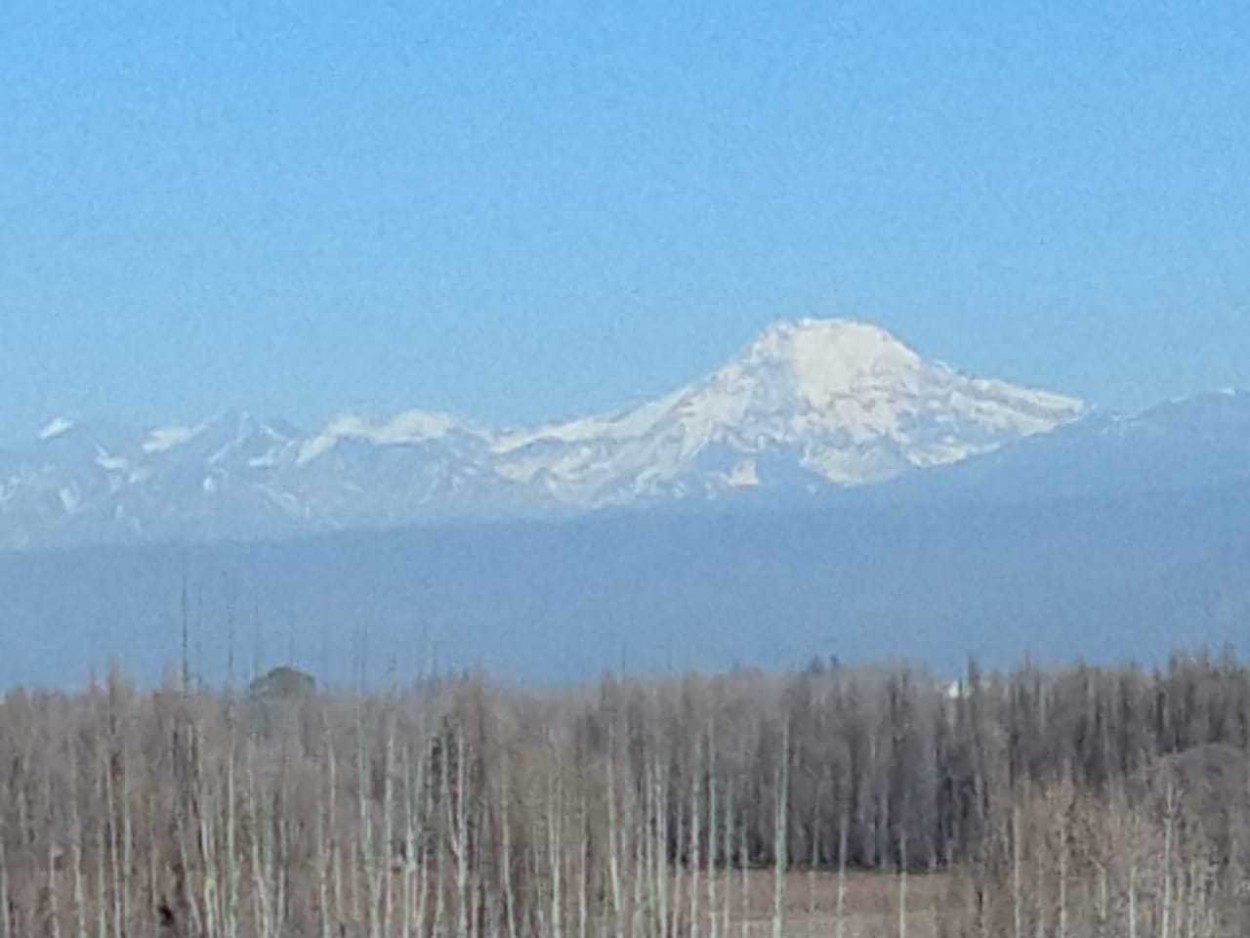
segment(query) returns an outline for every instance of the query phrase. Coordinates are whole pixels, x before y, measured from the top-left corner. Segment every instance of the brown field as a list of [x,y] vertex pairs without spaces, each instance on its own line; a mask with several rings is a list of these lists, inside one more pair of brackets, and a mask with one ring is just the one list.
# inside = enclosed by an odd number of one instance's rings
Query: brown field
[[[848,872],[845,882],[844,911],[844,938],[893,938],[898,935],[898,913],[899,885],[897,877],[887,874]],[[821,872],[812,876],[805,872],[793,872],[787,875],[784,935],[788,938],[813,938],[836,935],[837,873]],[[930,938],[937,935],[936,914],[950,889],[950,877],[945,874],[913,875],[907,881],[907,935],[911,938]],[[749,903],[748,936],[758,938],[771,934],[774,875],[769,871],[748,872]],[[737,910],[731,910],[731,931],[734,938],[741,935],[741,916]]]

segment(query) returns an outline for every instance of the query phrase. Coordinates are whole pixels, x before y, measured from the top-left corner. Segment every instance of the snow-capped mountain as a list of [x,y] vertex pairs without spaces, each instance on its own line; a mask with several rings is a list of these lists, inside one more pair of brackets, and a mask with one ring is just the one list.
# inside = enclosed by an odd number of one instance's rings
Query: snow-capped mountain
[[804,320],[775,324],[717,372],[633,410],[530,429],[494,430],[443,414],[413,410],[382,421],[348,414],[309,434],[287,424],[232,412],[193,426],[166,426],[128,437],[104,437],[62,416],[49,421],[29,448],[0,456],[0,548],[117,540],[250,538],[441,519],[588,510],[658,499],[728,497],[739,489],[802,490],[865,485],[986,453],[1021,438],[1047,432],[1081,417],[1084,405],[1070,397],[969,376],[924,358],[879,327],[844,320]]
[[704,494],[799,479],[808,487],[824,484],[851,486],[880,482],[912,470],[957,462],[1024,436],[1049,431],[1082,415],[1082,403],[1069,397],[966,376],[942,364],[929,362],[878,326],[839,320],[804,320],[773,325],[733,361],[706,378],[661,399],[616,416],[594,417],[534,430],[500,435],[493,446],[499,473],[562,502],[588,507],[628,502],[644,496]]

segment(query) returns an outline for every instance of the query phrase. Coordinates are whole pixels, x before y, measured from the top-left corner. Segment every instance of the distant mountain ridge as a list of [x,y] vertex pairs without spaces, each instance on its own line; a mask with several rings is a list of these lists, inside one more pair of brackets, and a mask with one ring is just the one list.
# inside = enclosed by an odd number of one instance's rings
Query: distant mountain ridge
[[1089,409],[1072,398],[965,375],[923,358],[882,330],[856,323],[802,321],[775,325],[721,368],[662,398],[629,410],[525,430],[488,428],[442,414],[413,411],[382,419],[343,415],[312,431],[239,413],[134,434],[52,419],[19,452],[0,452],[0,680],[61,682],[118,658],[151,681],[180,656],[179,624],[186,616],[209,669],[228,674],[231,636],[249,635],[255,661],[282,644],[298,664],[333,682],[352,681],[364,634],[390,658],[549,679],[577,679],[619,665],[671,674],[673,668],[789,665],[833,653],[844,660],[907,659],[958,671],[968,654],[990,662],[1020,658],[1159,661],[1179,645],[1246,646],[1250,607],[1250,393],[1208,393],[1125,417]]
[[882,328],[853,320],[805,320],[775,323],[725,366],[673,393],[630,410],[527,429],[493,429],[441,413],[416,410],[381,419],[346,414],[311,432],[244,413],[228,413],[196,425],[157,427],[137,437],[106,436],[58,416],[21,452],[0,454],[0,549],[121,541],[246,539],[464,518],[557,515],[653,502],[728,499],[741,490],[796,493],[869,485],[968,459],[1078,421],[1087,410],[1076,398],[963,374],[921,356]]
[[903,478],[883,488],[886,492],[931,503],[948,498],[986,502],[1046,501],[1133,496],[1146,493],[1194,492],[1250,482],[1250,393],[1230,389],[1163,403],[1131,417],[1093,412],[1048,434],[1033,437],[985,455],[918,478]]

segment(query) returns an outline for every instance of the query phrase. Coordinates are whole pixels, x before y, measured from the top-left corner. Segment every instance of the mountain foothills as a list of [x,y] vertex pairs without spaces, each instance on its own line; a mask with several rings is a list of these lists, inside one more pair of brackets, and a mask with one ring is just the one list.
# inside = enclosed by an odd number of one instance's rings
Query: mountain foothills
[[776,323],[721,369],[685,387],[630,410],[527,429],[492,429],[440,413],[412,411],[381,420],[347,414],[312,432],[234,412],[191,426],[166,426],[139,435],[111,434],[57,417],[28,446],[0,455],[0,548],[17,549],[126,541],[252,539],[461,519],[545,517],[650,503],[722,501],[749,491],[784,498],[871,485],[986,456],[1019,441],[1084,421],[1085,407],[1075,398],[964,374],[921,356],[878,326],[843,320],[806,320]]

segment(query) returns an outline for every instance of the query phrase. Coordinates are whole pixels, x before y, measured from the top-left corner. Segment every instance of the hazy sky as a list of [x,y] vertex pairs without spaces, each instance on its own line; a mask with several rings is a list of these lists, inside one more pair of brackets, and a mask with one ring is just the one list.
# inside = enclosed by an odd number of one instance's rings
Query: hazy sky
[[1250,5],[1229,2],[1004,2],[639,3],[111,2],[8,0],[0,21],[0,439],[24,438],[57,413],[153,423],[240,406],[309,423],[345,408],[438,407],[496,422],[524,422],[627,403],[670,388],[718,364],[779,316],[838,315],[877,320],[926,353],[966,369],[1076,392],[1108,408],[1131,408],[1199,390],[1250,384]]

